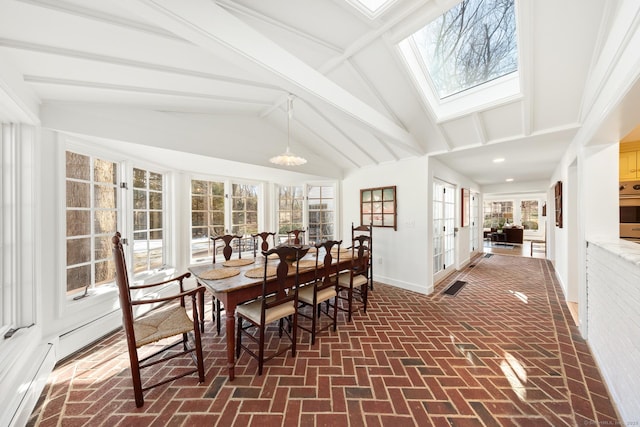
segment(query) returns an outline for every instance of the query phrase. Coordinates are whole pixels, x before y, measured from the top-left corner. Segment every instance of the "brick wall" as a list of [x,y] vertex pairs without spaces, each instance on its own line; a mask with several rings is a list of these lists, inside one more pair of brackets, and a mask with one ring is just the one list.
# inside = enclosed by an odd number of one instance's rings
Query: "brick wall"
[[625,423],[640,423],[640,256],[624,255],[620,253],[620,245],[590,243],[587,250],[587,294],[588,342],[620,414],[621,418]]

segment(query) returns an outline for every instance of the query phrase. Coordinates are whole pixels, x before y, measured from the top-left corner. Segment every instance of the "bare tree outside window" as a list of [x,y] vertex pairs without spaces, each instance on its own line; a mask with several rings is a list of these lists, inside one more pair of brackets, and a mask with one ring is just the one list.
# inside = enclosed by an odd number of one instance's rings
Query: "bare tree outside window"
[[412,38],[427,68],[440,97],[443,98],[517,71],[517,63],[518,59],[514,7],[514,0],[463,0],[463,1],[417,32],[413,34]]

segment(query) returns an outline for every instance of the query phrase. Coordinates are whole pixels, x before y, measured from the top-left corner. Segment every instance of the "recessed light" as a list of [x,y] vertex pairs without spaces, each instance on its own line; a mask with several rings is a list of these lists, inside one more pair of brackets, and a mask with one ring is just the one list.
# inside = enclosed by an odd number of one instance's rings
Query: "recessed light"
[[493,162],[496,163],[500,163],[505,161],[505,159],[503,158],[497,158],[493,159]]
[[512,182],[515,180],[512,178],[508,178],[507,177],[506,182]]

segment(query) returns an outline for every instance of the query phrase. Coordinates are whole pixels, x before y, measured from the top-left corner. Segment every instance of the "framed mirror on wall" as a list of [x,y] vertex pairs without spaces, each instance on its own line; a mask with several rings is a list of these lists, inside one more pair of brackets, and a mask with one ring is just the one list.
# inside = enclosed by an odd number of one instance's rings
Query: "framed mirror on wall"
[[397,201],[396,186],[390,186],[386,187],[382,187],[363,189],[360,190],[360,218],[361,224],[370,224],[376,227],[387,227],[397,230]]

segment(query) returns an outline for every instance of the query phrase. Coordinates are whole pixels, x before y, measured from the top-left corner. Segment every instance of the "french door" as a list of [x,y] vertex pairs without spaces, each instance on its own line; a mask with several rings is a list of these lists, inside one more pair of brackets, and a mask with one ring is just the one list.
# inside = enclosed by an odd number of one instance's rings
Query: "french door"
[[479,248],[479,197],[478,193],[471,192],[471,212],[470,235],[470,252],[473,252]]
[[433,195],[433,261],[434,283],[446,275],[454,268],[455,252],[455,187],[450,184],[440,181],[435,181]]

